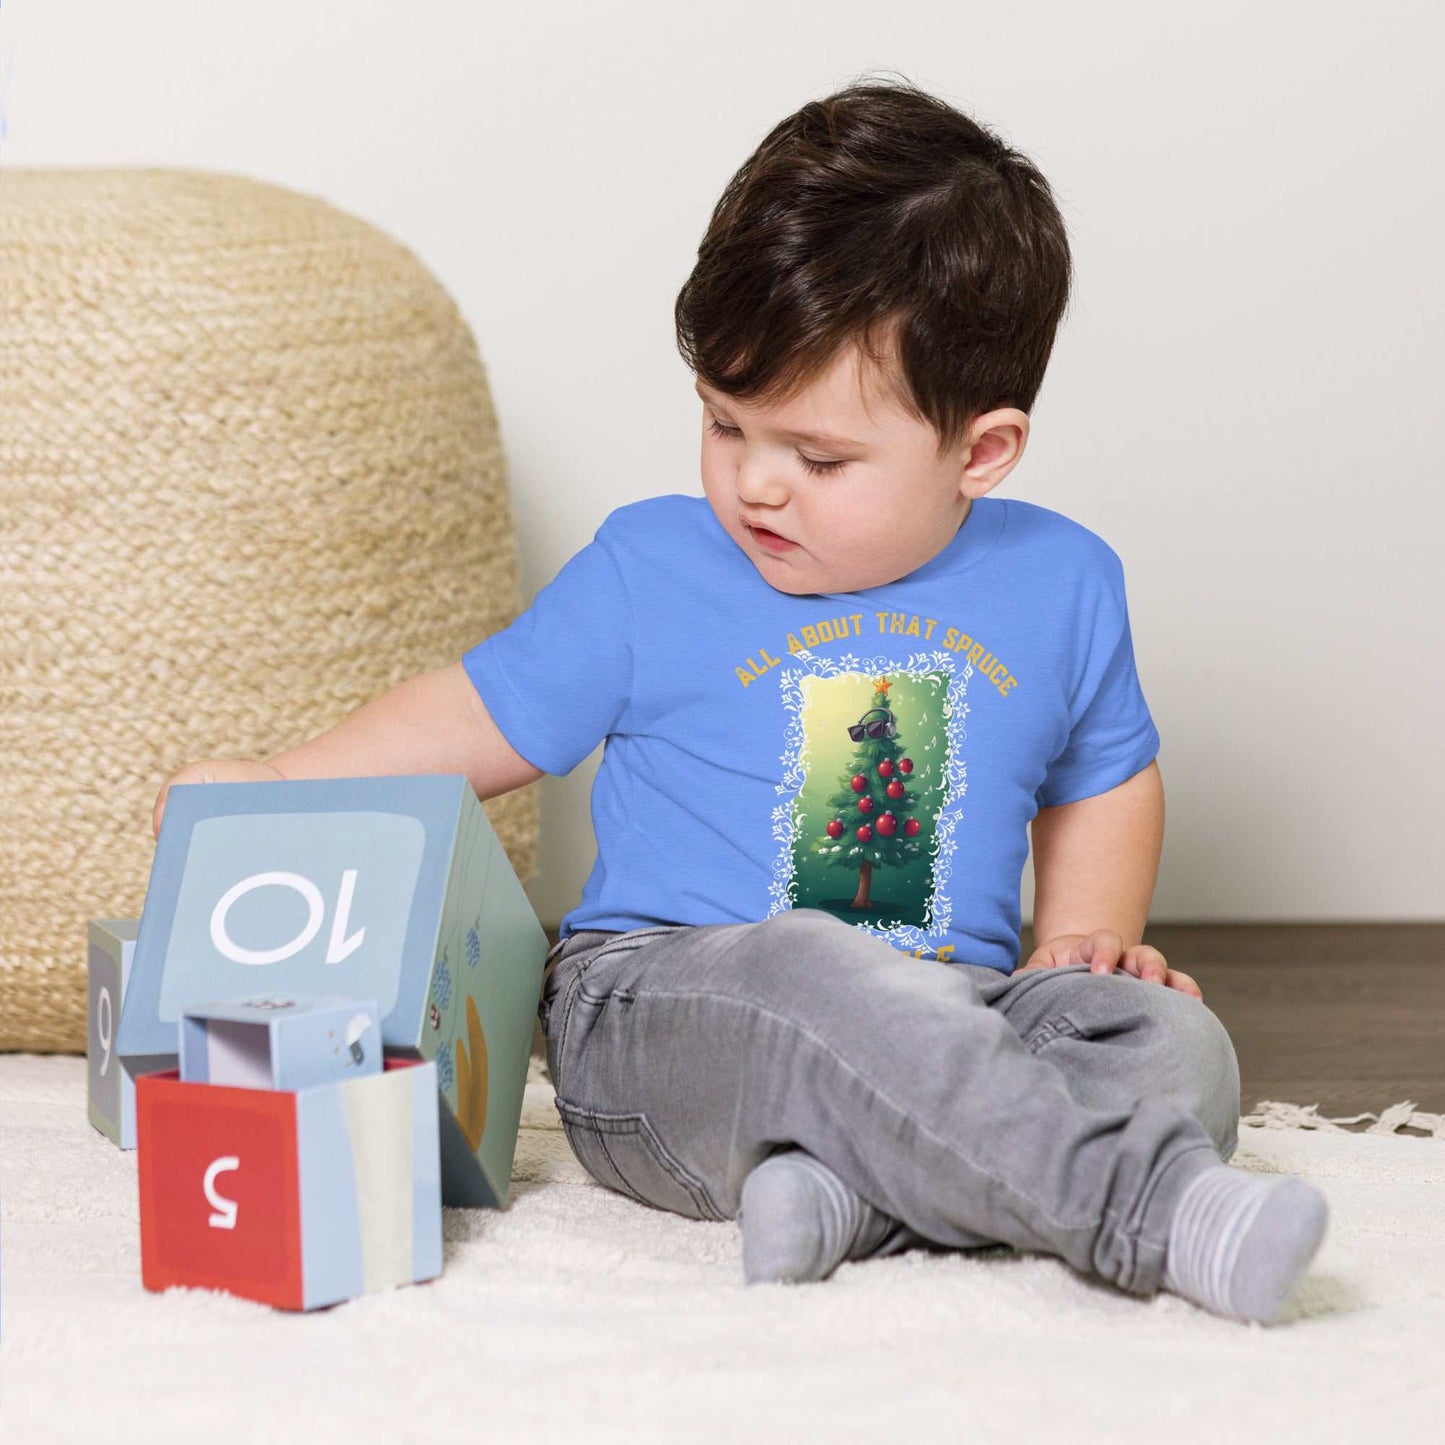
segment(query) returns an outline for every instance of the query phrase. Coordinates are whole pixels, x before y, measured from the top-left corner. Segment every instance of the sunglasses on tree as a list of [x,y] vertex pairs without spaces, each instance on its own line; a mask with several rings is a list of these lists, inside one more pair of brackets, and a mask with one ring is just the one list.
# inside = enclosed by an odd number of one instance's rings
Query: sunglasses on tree
[[[897,736],[897,728],[891,710],[880,708],[868,709],[857,723],[848,727],[849,736],[854,741],[862,741],[866,737],[872,739]],[[880,712],[885,715],[881,721],[867,722],[870,714]]]

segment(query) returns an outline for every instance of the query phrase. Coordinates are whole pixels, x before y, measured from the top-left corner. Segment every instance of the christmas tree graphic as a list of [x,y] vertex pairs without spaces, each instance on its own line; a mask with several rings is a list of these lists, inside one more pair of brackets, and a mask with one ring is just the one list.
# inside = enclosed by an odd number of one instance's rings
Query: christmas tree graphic
[[831,867],[857,874],[857,890],[849,906],[854,910],[869,910],[874,906],[871,896],[874,868],[897,868],[918,858],[923,850],[917,839],[922,823],[913,815],[918,800],[909,789],[914,760],[907,756],[888,698],[890,681],[885,677],[874,679],[873,706],[847,730],[856,745],[848,767],[839,777],[837,789],[828,797],[829,821],[813,849]]

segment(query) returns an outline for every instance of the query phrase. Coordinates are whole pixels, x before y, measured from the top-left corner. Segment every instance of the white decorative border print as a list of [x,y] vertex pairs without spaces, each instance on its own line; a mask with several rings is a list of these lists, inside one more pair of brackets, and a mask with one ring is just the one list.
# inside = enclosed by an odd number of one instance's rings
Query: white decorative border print
[[950,882],[967,779],[964,751],[967,684],[974,670],[967,660],[949,651],[917,652],[904,659],[846,654],[831,659],[801,648],[784,660],[779,679],[786,717],[779,798],[771,819],[777,848],[770,883],[770,914],[801,907],[819,909],[881,936],[904,951],[931,950],[949,931],[952,919]]

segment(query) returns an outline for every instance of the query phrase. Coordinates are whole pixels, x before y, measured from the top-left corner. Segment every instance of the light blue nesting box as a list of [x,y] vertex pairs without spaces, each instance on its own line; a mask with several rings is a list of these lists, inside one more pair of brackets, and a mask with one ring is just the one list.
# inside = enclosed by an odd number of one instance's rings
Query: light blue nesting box
[[504,1207],[508,1196],[547,939],[471,785],[459,774],[176,785],[169,791],[117,1033],[118,1053],[138,1072],[176,1066],[180,1018],[187,1009],[264,993],[342,995],[376,1000],[384,1044],[402,1056],[436,1061],[439,1085],[443,1197],[447,1204]]
[[290,1091],[381,1072],[383,1050],[376,1002],[342,997],[295,996],[286,998],[269,995],[237,1002],[224,1001],[183,1011],[179,1040],[180,1081]]

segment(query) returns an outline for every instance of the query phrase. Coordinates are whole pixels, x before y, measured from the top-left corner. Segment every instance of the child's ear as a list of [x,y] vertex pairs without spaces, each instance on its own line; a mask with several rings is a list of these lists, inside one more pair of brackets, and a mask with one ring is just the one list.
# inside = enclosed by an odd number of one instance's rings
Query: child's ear
[[1026,412],[1016,408],[1001,408],[974,419],[963,445],[960,466],[960,495],[977,498],[987,494],[999,485],[1023,456],[1030,431],[1030,420]]

